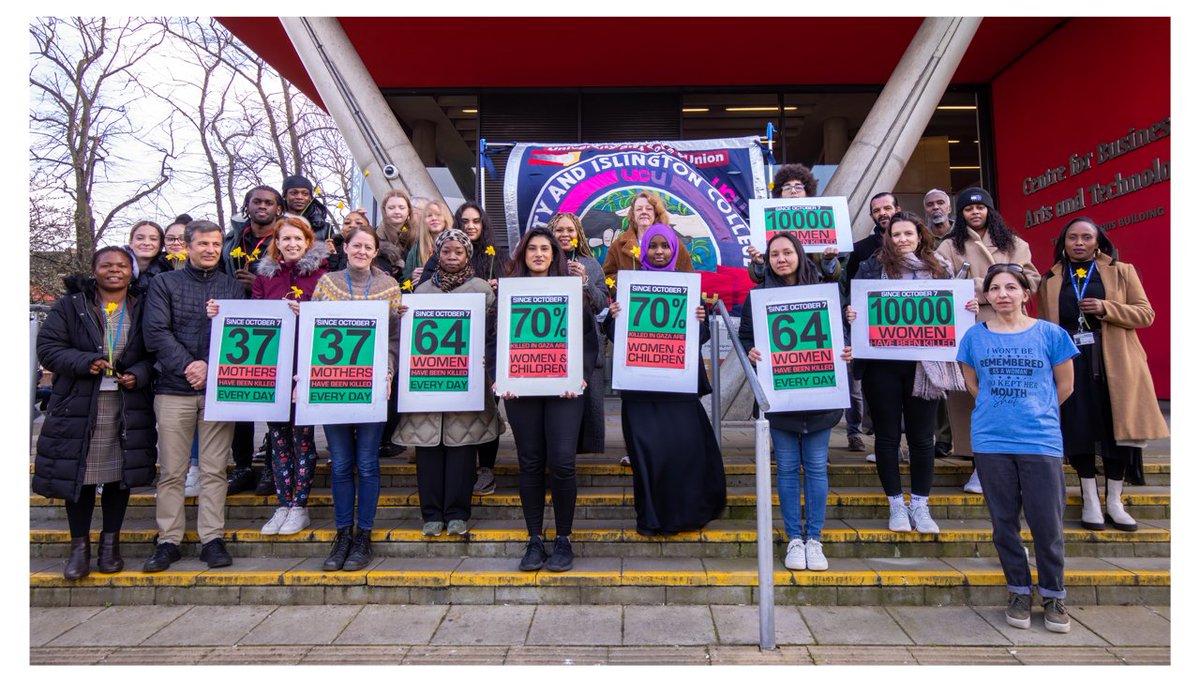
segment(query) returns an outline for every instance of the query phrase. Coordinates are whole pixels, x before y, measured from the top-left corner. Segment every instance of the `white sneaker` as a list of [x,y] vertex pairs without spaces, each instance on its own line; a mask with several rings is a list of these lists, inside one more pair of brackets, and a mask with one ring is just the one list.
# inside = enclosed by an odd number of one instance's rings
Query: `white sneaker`
[[936,534],[940,532],[940,528],[932,518],[929,511],[927,500],[915,501],[910,505],[908,511],[912,527],[919,533],[925,533]]
[[865,458],[867,462],[871,463],[875,463],[876,461],[876,456],[874,452],[868,454]]
[[808,570],[817,571],[823,571],[828,569],[828,563],[823,553],[821,542],[811,537],[805,544],[805,558]]
[[310,525],[310,520],[307,508],[299,507],[292,507],[289,511],[285,520],[278,530],[278,535],[290,535],[295,534],[306,528]]
[[278,534],[281,526],[289,515],[289,508],[285,507],[280,507],[275,510],[273,515],[260,530],[260,533],[264,535],[273,535]]
[[191,465],[188,470],[185,480],[185,497],[197,497],[200,493],[200,472],[199,467],[195,465]]
[[889,499],[890,508],[889,521],[888,525],[891,532],[911,532],[912,528],[909,515],[908,507],[902,500],[898,503]]
[[970,478],[963,488],[967,492],[977,494],[982,494],[983,492],[979,479],[978,471],[974,470]]
[[795,538],[790,541],[787,548],[784,564],[788,569],[795,570],[805,570],[807,566],[806,561],[806,549],[804,541],[799,538]]

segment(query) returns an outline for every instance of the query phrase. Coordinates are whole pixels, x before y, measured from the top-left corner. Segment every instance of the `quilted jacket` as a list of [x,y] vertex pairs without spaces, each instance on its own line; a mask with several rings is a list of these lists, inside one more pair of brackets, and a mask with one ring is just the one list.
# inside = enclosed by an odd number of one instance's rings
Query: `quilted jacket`
[[[421,447],[434,447],[441,444],[450,447],[485,443],[496,439],[503,432],[489,378],[485,387],[484,410],[479,412],[461,412],[407,413],[401,414],[398,426],[392,438],[392,443]],[[485,355],[489,370],[495,363],[495,333],[496,297],[486,280],[476,277],[467,281],[452,293],[485,293],[487,309],[486,345],[489,350]],[[444,294],[431,280],[418,286],[414,293],[429,294]],[[494,371],[488,371],[489,377],[494,376]]]

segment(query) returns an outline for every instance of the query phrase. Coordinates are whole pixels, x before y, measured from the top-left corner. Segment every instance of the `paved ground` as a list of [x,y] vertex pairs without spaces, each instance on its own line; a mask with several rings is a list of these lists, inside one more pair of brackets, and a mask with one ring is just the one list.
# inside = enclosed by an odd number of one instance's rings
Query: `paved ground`
[[756,606],[402,606],[368,605],[364,606],[142,606],[34,608],[30,611],[30,664],[247,664],[251,663],[490,664],[719,664],[742,663],[822,664],[1170,664],[1170,607],[1098,606],[1072,608],[1073,629],[1065,636],[1043,628],[1037,608],[1031,630],[1018,630],[1005,625],[1002,607],[779,607],[776,612],[777,650],[759,651]]

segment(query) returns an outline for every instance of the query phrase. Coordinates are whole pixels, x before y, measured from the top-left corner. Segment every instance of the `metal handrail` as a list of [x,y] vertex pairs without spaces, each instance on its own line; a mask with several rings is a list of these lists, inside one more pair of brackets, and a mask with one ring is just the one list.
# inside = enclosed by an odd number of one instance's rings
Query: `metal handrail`
[[[775,648],[773,538],[769,430],[769,423],[764,415],[770,406],[747,355],[737,339],[733,335],[733,323],[723,301],[718,299],[714,307],[723,322],[734,352],[737,356],[760,409],[755,424],[756,532],[759,598],[760,649],[770,650]],[[719,395],[719,361],[714,360],[713,366],[714,384],[714,395]],[[720,428],[719,396],[714,402],[713,421]],[[718,339],[714,337],[710,341],[713,346],[713,357],[717,358]]]

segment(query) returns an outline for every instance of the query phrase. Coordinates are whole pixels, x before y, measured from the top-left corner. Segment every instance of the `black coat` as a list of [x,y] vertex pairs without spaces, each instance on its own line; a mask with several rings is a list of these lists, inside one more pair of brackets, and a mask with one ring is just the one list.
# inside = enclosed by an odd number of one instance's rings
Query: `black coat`
[[[48,497],[78,501],[86,470],[86,460],[95,423],[101,375],[93,375],[87,370],[93,361],[104,357],[104,335],[95,305],[95,279],[68,285],[68,295],[57,301],[40,329],[37,341],[37,354],[42,365],[55,373],[46,417],[37,442],[32,491]],[[143,342],[142,327],[144,300],[128,295],[125,323],[129,325],[126,345],[115,361],[116,370],[138,377],[134,390],[118,389],[120,438],[123,455],[123,483],[129,487],[150,485],[156,477],[157,433],[151,389],[152,359]]]
[[193,395],[204,392],[193,389],[184,376],[186,366],[196,360],[208,361],[211,322],[206,313],[206,302],[210,299],[243,299],[248,297],[245,288],[234,278],[216,269],[205,271],[197,269],[189,261],[183,268],[155,276],[152,280],[146,298],[146,308],[143,333],[147,349],[155,355],[155,368],[157,372],[154,389],[156,394]]
[[[844,409],[837,408],[826,410],[779,412],[767,413],[767,418],[772,428],[797,433],[806,434],[834,427],[841,419]],[[754,345],[754,328],[752,299],[755,291],[762,289],[790,286],[776,277],[768,267],[764,276],[764,282],[751,290],[743,304],[741,321],[738,329],[739,342],[747,353]],[[823,273],[807,258],[800,258],[799,284],[808,285],[822,283]],[[841,349],[835,349],[835,355],[840,355]]]

